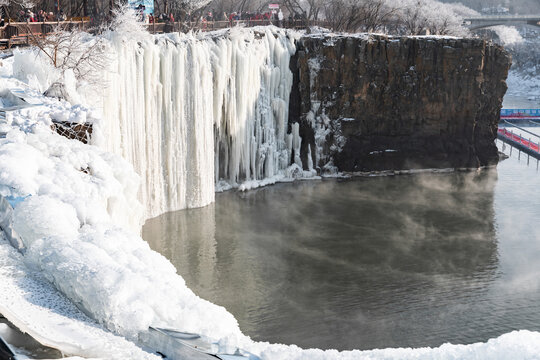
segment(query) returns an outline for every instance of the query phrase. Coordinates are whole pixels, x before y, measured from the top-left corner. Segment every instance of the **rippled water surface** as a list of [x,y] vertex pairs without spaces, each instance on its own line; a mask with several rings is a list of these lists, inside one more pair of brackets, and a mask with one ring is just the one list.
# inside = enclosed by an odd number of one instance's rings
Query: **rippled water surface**
[[218,194],[214,205],[201,209],[170,213],[148,221],[142,234],[152,247],[170,259],[191,288],[202,297],[224,306],[236,316],[243,331],[254,339],[312,347],[346,349],[365,349],[402,346],[437,346],[445,342],[468,343],[482,341],[516,329],[540,330],[540,199],[540,182],[536,162],[514,152],[511,158],[500,163],[497,169],[471,173],[429,174],[410,176],[367,178],[344,181],[333,180],[282,184],[244,193],[232,192]]

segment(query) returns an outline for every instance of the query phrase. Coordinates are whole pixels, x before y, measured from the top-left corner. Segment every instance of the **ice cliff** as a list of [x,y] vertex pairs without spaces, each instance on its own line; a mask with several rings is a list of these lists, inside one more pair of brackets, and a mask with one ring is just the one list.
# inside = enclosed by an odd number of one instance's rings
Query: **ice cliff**
[[155,38],[149,36],[137,40],[113,35],[111,43],[114,56],[113,66],[104,75],[106,85],[101,132],[106,135],[105,148],[123,157],[131,163],[144,180],[141,196],[149,217],[169,211],[207,205],[214,200],[215,186],[229,188],[259,180],[285,177],[289,166],[294,144],[299,142],[287,128],[290,92],[292,85],[292,74],[288,66],[295,49],[295,33],[261,28],[254,31],[233,30],[206,36],[172,34]]

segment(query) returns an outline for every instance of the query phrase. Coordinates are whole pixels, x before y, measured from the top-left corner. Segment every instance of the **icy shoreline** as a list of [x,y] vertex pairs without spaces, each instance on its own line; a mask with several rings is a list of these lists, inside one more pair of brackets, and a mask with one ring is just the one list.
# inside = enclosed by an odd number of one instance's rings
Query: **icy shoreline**
[[[52,119],[86,119],[94,117],[92,109],[42,97],[35,88],[40,81],[31,76],[26,83],[14,79],[7,59],[0,77],[1,88],[22,90],[27,97],[34,100],[38,106],[8,113],[5,123],[0,123],[0,156],[0,195],[27,198],[15,207],[14,226],[24,241],[25,255],[18,254],[4,239],[0,240],[0,311],[22,321],[12,321],[25,330],[47,334],[57,342],[55,346],[67,354],[108,358],[156,358],[136,346],[138,334],[151,326],[162,326],[200,334],[217,343],[223,351],[240,347],[266,359],[432,359],[477,359],[481,358],[500,359],[532,359],[540,352],[540,333],[524,331],[510,333],[484,343],[468,345],[444,345],[438,348],[404,349],[388,349],[365,351],[305,350],[292,346],[254,342],[241,332],[234,317],[223,308],[199,298],[187,287],[170,262],[150,249],[138,233],[144,217],[143,208],[137,198],[139,177],[127,161],[99,148],[63,138],[49,130]],[[283,105],[279,100],[288,92],[277,85],[274,93],[276,117],[262,121],[284,121]],[[285,179],[283,167],[271,167],[265,179]],[[287,79],[269,69],[267,80],[279,84]],[[281,143],[280,151],[298,146],[291,137],[290,144]],[[215,192],[213,176],[205,191]],[[253,35],[240,33],[240,43]],[[250,189],[261,183],[256,181],[243,186]],[[80,309],[98,321],[99,326],[82,313]],[[275,140],[286,142],[285,134]],[[18,54],[18,61],[28,55]],[[143,130],[141,141],[147,140]],[[214,168],[213,160],[206,167]],[[25,64],[16,64],[23,70]],[[283,46],[275,43],[267,46]]]

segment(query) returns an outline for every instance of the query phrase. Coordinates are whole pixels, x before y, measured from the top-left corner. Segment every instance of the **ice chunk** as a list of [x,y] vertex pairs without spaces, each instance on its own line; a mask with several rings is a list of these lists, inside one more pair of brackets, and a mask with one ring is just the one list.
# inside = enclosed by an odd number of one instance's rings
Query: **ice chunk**
[[49,196],[34,196],[27,199],[16,207],[13,214],[13,226],[15,230],[23,240],[26,247],[31,246],[36,240],[47,236],[76,237],[80,226],[78,218],[74,208],[56,199]]

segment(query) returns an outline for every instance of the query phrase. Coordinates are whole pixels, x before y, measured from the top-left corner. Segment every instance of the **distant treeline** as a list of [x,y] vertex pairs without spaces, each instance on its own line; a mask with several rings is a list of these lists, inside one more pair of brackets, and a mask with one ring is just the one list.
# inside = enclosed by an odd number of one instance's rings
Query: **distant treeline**
[[480,11],[485,8],[496,7],[500,5],[505,7],[509,9],[511,13],[525,14],[529,14],[533,13],[536,14],[540,13],[540,0],[441,0],[442,2],[449,3],[453,3],[460,2],[464,5],[469,7],[475,10]]

